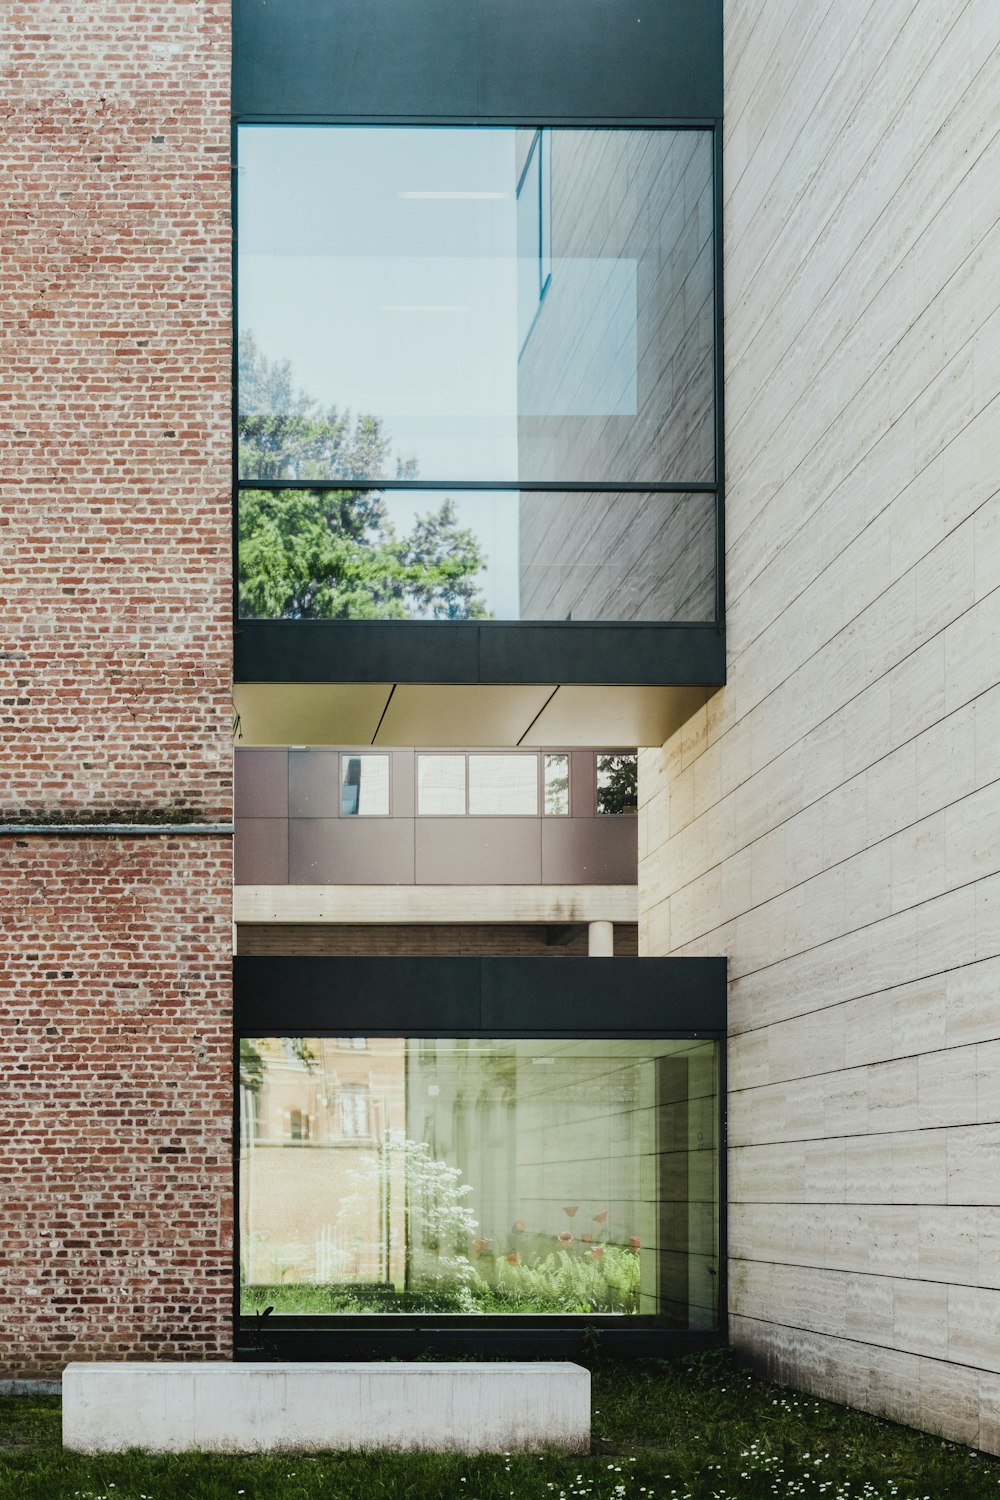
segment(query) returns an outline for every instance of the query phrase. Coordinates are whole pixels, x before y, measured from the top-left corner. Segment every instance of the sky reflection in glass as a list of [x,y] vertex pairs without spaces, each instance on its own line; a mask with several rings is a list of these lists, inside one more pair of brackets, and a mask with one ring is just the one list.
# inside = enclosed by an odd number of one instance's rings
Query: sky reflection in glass
[[[711,478],[712,369],[711,152],[702,133],[443,128],[249,127],[240,130],[239,225],[239,322],[269,366],[289,363],[293,388],[313,398],[313,416],[336,410],[378,419],[390,450],[377,473],[331,465],[325,475],[296,474],[294,454],[280,477],[465,479],[654,482]],[[242,417],[263,411],[260,389],[248,408],[245,381]],[[261,474],[245,457],[243,478]]]

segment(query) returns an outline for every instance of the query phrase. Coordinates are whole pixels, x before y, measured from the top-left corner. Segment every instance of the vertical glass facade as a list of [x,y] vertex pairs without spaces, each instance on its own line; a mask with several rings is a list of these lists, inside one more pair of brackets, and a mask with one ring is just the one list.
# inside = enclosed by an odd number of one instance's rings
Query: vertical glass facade
[[714,192],[712,134],[706,130],[254,125],[239,128],[238,259],[239,354],[238,365],[240,610],[244,618],[709,622],[715,611],[715,373]]

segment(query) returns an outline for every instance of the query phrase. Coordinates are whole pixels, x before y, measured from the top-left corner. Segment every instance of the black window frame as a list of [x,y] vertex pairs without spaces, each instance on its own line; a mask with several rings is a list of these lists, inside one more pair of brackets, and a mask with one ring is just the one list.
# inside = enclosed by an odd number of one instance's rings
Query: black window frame
[[705,1040],[717,1045],[718,1315],[714,1329],[682,1330],[612,1315],[470,1315],[408,1314],[269,1317],[264,1325],[240,1312],[239,1199],[239,1098],[234,1101],[234,1191],[233,1301],[234,1359],[251,1361],[267,1355],[289,1360],[413,1358],[420,1354],[472,1354],[486,1357],[573,1358],[597,1346],[608,1355],[652,1357],[724,1345],[727,1341],[726,1025],[727,961],[723,958],[541,958],[289,957],[248,955],[234,958],[234,1067],[238,1069],[240,1042],[243,1038],[359,1035],[414,1039],[456,1038]]

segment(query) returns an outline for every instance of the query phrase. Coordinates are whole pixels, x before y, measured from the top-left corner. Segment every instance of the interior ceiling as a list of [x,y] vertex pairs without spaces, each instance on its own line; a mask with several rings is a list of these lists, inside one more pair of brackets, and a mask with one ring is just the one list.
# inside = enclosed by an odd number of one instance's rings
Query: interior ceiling
[[234,705],[239,718],[237,738],[242,745],[350,745],[487,747],[601,745],[658,746],[705,704],[711,690],[699,687],[500,685],[245,683],[234,686]]

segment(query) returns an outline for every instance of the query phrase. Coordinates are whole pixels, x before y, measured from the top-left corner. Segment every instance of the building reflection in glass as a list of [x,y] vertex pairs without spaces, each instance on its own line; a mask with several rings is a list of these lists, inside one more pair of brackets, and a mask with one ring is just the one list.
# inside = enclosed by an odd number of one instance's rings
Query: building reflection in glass
[[271,1304],[279,1315],[384,1313],[654,1315],[675,1327],[713,1327],[717,1320],[717,1060],[715,1043],[692,1040],[534,1040],[345,1038],[245,1039],[241,1049],[241,1271],[243,1312]]

